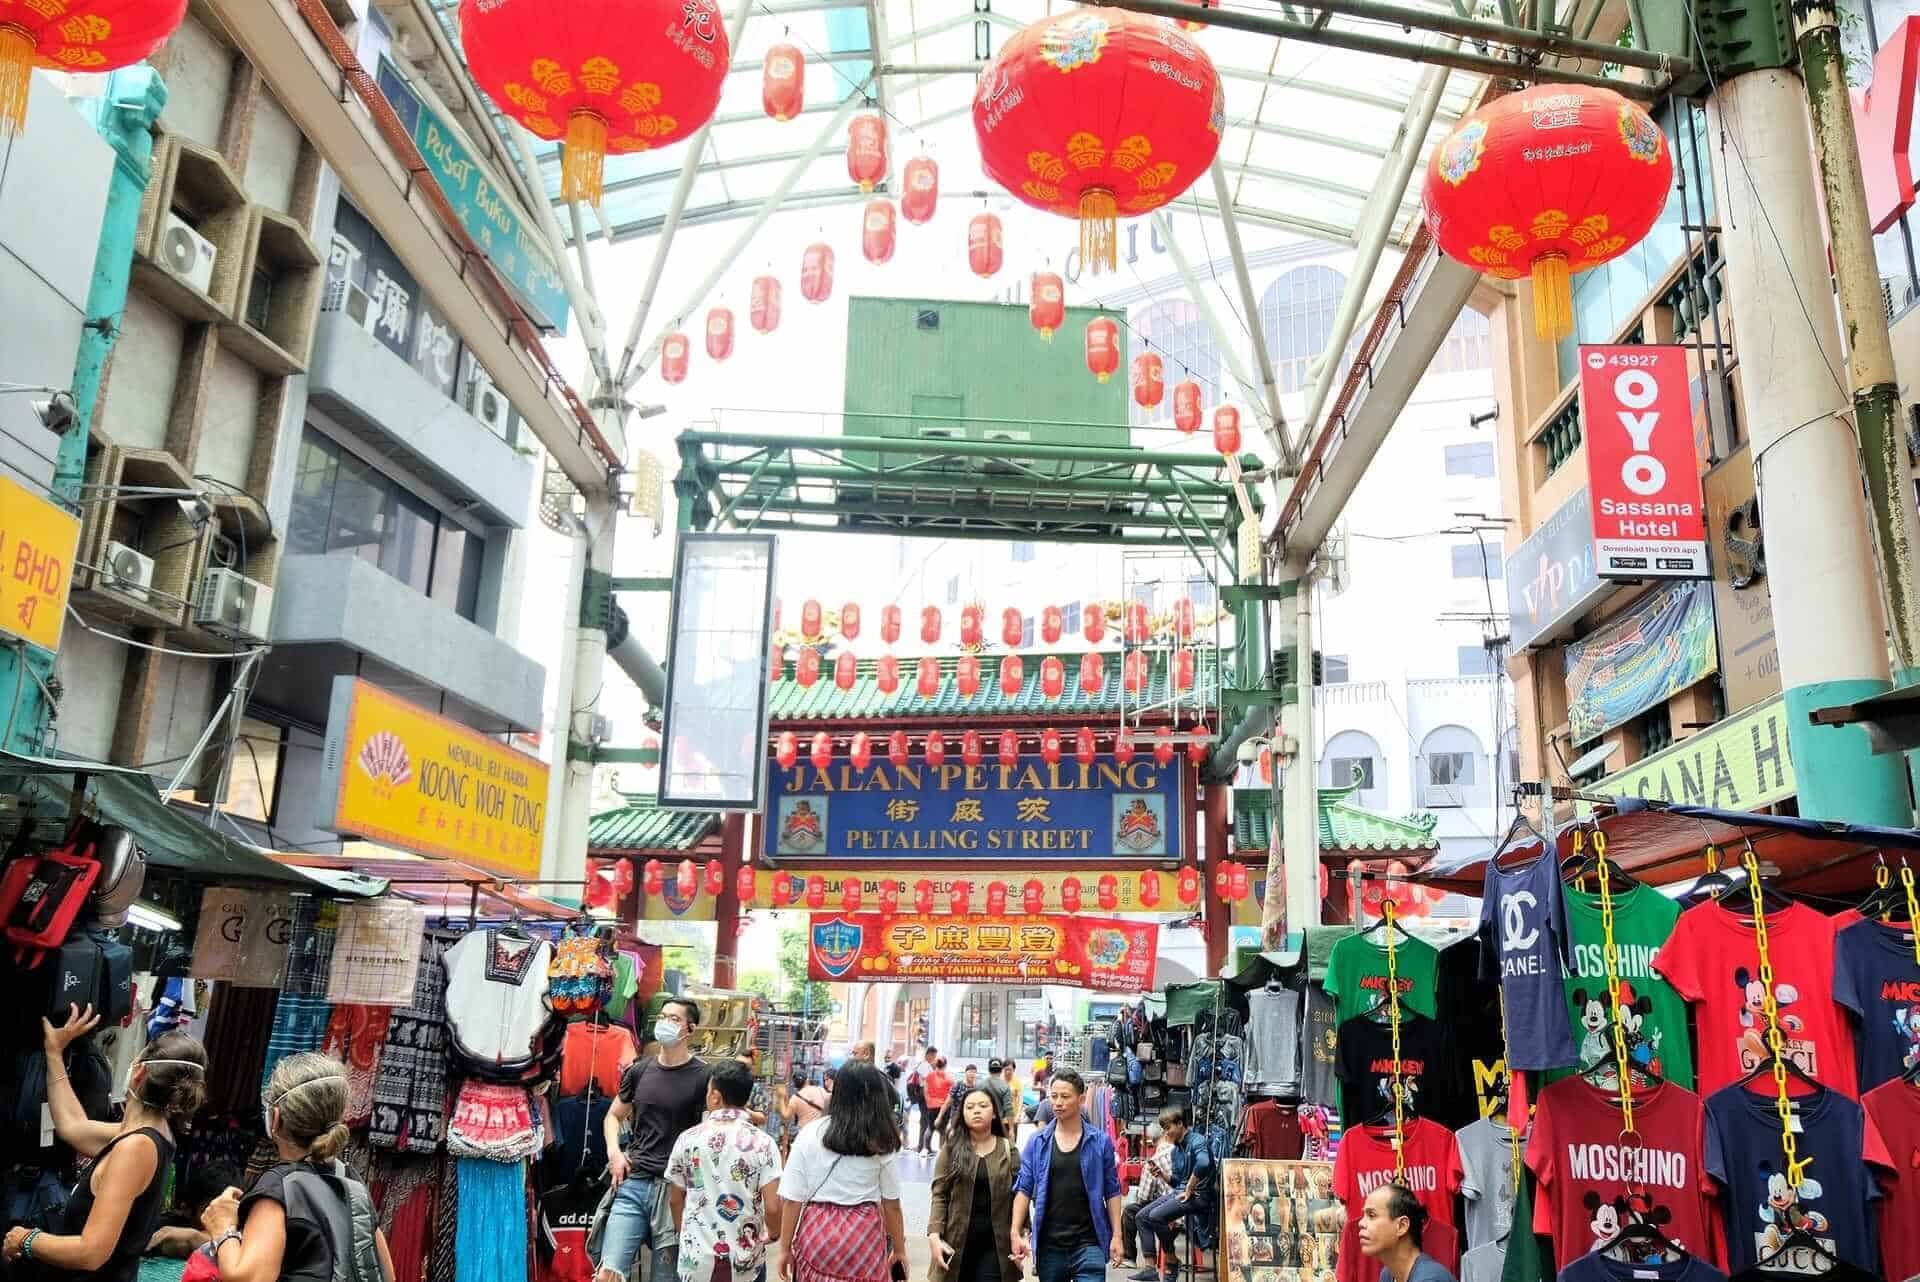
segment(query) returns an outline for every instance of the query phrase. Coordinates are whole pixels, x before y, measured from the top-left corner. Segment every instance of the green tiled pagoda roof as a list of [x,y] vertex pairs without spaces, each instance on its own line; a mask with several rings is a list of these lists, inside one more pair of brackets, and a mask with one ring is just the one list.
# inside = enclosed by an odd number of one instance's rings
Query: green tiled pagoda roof
[[[1318,791],[1320,850],[1420,851],[1437,849],[1438,844],[1432,834],[1438,818],[1428,812],[1397,819],[1364,809],[1355,801],[1356,787]],[[1235,848],[1242,850],[1267,850],[1275,817],[1268,788],[1235,788],[1233,795]]]
[[690,851],[718,828],[719,815],[715,813],[660,809],[651,795],[625,794],[625,806],[590,816],[589,849],[595,851]]
[[[803,688],[793,678],[794,662],[787,661],[781,680],[770,687],[769,716],[770,722],[860,720],[929,717],[1049,716],[1067,718],[1077,714],[1120,714],[1123,657],[1119,651],[1103,651],[1104,689],[1092,696],[1079,689],[1080,652],[1058,654],[1065,668],[1065,690],[1057,700],[1048,700],[1041,691],[1041,666],[1047,654],[1021,652],[1024,682],[1019,694],[1008,698],[998,686],[1002,655],[980,655],[980,688],[970,699],[960,696],[955,676],[957,656],[940,656],[942,679],[940,694],[924,699],[916,689],[918,657],[900,657],[900,686],[891,694],[882,693],[875,679],[876,659],[861,660],[854,688],[843,692],[834,684],[832,659],[823,659],[820,676],[812,687]],[[1168,679],[1170,652],[1150,652],[1147,691],[1126,697],[1128,707],[1163,705],[1170,695]],[[1212,648],[1197,648],[1194,692],[1210,690],[1214,660]]]

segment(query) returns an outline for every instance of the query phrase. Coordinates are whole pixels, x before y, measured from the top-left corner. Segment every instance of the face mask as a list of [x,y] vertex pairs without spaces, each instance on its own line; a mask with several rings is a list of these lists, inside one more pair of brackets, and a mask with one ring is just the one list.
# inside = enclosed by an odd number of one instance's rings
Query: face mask
[[683,1038],[683,1030],[680,1024],[671,1020],[661,1019],[656,1021],[653,1031],[655,1040],[663,1046],[674,1046]]

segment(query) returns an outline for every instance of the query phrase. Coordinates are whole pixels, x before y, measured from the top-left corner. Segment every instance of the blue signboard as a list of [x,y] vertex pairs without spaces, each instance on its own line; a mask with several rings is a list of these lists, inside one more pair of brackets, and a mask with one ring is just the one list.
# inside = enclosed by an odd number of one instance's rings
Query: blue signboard
[[1185,762],[1181,757],[1163,767],[1144,751],[1123,765],[1107,753],[1084,766],[1067,757],[1052,765],[1030,755],[1011,767],[992,762],[970,767],[951,759],[935,767],[916,757],[900,767],[878,758],[862,769],[841,758],[823,770],[802,759],[790,767],[772,765],[765,837],[765,853],[776,858],[1010,860],[1022,862],[1127,858],[1156,862],[1176,860],[1183,855]]

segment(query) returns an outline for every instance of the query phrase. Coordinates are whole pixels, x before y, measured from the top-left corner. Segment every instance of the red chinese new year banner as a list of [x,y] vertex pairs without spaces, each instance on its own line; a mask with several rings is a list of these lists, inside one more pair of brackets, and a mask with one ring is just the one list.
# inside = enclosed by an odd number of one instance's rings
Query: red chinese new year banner
[[1676,346],[1634,345],[1580,346],[1581,386],[1597,573],[1601,579],[1709,578],[1704,505],[1693,436],[1686,349]]
[[1158,924],[1102,917],[1026,915],[975,916],[850,914],[814,914],[809,935],[808,978],[827,981],[880,978],[962,980],[974,982],[1020,984],[1058,983],[1106,991],[1140,992],[1150,988],[1156,959]]

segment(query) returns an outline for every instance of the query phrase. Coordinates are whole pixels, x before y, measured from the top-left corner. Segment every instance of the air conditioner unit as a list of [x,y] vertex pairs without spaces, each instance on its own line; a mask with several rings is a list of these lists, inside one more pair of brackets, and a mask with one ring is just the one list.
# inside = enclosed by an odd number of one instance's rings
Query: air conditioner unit
[[163,222],[158,257],[166,269],[202,293],[210,293],[214,268],[218,255],[216,247],[189,224],[177,215],[169,213]]
[[109,541],[102,564],[102,586],[120,593],[134,600],[145,602],[149,600],[154,571],[154,559],[123,543]]
[[504,438],[507,432],[509,411],[508,402],[483,369],[476,365],[471,371],[467,385],[466,408],[496,435]]
[[267,638],[273,595],[271,588],[229,569],[215,568],[207,572],[202,582],[195,613],[195,622],[208,632],[236,641],[262,641]]

